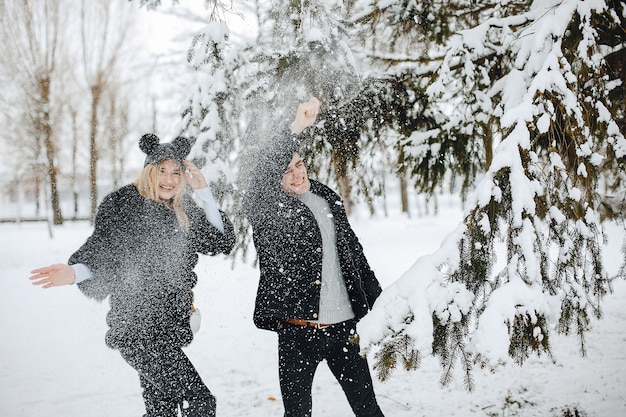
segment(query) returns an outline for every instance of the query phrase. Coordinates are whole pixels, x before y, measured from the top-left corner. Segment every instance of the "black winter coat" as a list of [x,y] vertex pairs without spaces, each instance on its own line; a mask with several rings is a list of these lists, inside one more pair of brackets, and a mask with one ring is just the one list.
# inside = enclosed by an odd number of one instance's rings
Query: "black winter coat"
[[[259,259],[260,277],[255,305],[254,318],[255,326],[275,331],[280,320],[288,318],[316,320],[319,309],[322,263],[322,240],[320,230],[313,214],[303,202],[283,191],[279,186],[282,176],[303,138],[285,130],[273,142],[260,159],[251,179],[251,185],[244,202],[244,209],[253,229],[253,238]],[[336,193],[326,186],[311,179],[311,192],[324,198],[331,209],[335,223],[339,261],[353,310],[358,320],[365,316],[382,290],[364,255],[362,247],[349,224],[342,201]]]
[[208,222],[204,210],[195,203],[190,195],[185,195],[184,208],[190,220],[189,232],[185,232],[180,228],[173,210],[142,197],[135,186],[131,184],[109,194],[99,207],[93,233],[78,251],[71,256],[69,264],[84,263],[93,273],[93,277],[78,284],[79,289],[88,296],[101,301],[109,295],[111,308],[107,316],[108,331],[106,337],[106,344],[113,348],[132,348],[168,346],[179,347],[189,344],[193,337],[189,323],[193,299],[192,289],[198,280],[193,270],[198,260],[198,253],[206,254],[229,253],[234,245],[233,223],[222,213],[225,230],[224,235]]

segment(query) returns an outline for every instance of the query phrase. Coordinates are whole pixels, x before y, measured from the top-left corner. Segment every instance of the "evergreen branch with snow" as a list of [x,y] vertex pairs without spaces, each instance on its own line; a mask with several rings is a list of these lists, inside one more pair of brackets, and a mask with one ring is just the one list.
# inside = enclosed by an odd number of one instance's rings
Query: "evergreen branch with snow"
[[[371,314],[360,322],[361,345],[366,352],[372,344],[386,346],[417,323],[424,325],[432,317],[433,322],[414,335],[418,352],[439,356],[443,368],[442,384],[449,382],[454,360],[468,364],[467,357],[492,368],[512,360],[521,365],[532,354],[550,354],[549,336],[553,331],[569,333],[573,323],[584,355],[584,336],[592,317],[601,318],[601,298],[610,291],[610,281],[600,256],[603,239],[601,212],[604,199],[599,186],[624,181],[624,134],[617,128],[620,102],[611,101],[611,92],[620,83],[606,82],[606,49],[600,45],[596,24],[600,21],[616,24],[624,20],[624,5],[620,3],[621,17],[607,3],[566,1],[534,2],[522,15],[490,20],[451,38],[443,65],[428,90],[434,104],[455,103],[447,113],[452,129],[441,129],[414,148],[413,159],[428,168],[453,158],[440,158],[446,152],[459,156],[452,146],[465,139],[466,149],[479,149],[481,135],[486,171],[471,200],[465,226],[450,236],[458,243],[458,251],[447,245],[431,256],[420,260],[396,283],[403,290],[384,290],[396,296],[382,297]],[[443,304],[442,289],[455,285],[464,296],[447,301],[443,310],[437,307]],[[407,303],[390,309],[415,316],[411,324],[403,325],[398,316],[389,314],[391,303]],[[502,247],[505,263],[501,271],[492,276],[498,246]],[[486,48],[498,58],[475,64],[485,56]],[[379,332],[381,324],[394,331]],[[425,335],[434,326],[435,337]],[[498,45],[488,41],[493,38],[501,39]],[[433,266],[430,257],[441,260]],[[465,137],[454,132],[469,132]]]

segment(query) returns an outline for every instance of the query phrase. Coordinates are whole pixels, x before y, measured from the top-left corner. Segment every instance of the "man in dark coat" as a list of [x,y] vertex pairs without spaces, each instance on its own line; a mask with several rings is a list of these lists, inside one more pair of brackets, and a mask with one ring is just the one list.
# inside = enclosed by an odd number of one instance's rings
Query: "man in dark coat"
[[321,360],[326,360],[331,371],[341,385],[356,417],[383,417],[375,397],[367,360],[360,355],[358,344],[354,343],[356,324],[370,309],[382,290],[364,255],[362,248],[349,223],[340,197],[328,187],[309,178],[303,163],[297,151],[303,139],[301,132],[315,121],[320,103],[314,98],[299,106],[296,117],[291,126],[278,134],[262,154],[252,174],[250,184],[244,203],[244,209],[253,229],[253,238],[259,259],[260,277],[254,312],[255,326],[278,332],[279,376],[286,417],[310,417],[312,412],[311,388],[315,371]]

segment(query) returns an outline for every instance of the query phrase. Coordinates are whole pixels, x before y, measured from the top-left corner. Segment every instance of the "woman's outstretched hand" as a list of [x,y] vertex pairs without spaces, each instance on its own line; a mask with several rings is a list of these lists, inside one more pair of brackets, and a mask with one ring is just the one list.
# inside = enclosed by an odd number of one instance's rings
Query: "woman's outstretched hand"
[[34,274],[29,279],[31,280],[33,285],[39,285],[43,288],[49,288],[57,286],[69,285],[75,282],[75,274],[74,270],[71,266],[64,264],[54,264],[52,265],[32,270],[30,274]]

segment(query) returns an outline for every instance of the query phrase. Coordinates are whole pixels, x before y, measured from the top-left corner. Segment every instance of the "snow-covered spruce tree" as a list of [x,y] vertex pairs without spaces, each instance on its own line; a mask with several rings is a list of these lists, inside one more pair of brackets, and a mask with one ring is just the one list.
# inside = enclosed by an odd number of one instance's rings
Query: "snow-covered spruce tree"
[[[460,112],[450,115],[450,109],[456,105],[452,98],[443,96],[436,100],[426,91],[446,57],[448,40],[457,32],[474,26],[490,17],[516,14],[528,8],[530,0],[500,1],[436,0],[417,2],[386,2],[374,0],[357,1],[352,18],[353,33],[363,47],[353,43],[354,50],[371,67],[369,76],[380,79],[379,84],[397,85],[390,91],[379,89],[378,100],[389,103],[391,108],[401,109],[403,113],[391,112],[391,118],[375,118],[377,130],[392,129],[396,134],[397,170],[409,172],[414,186],[418,191],[433,196],[443,187],[455,189],[464,198],[473,187],[476,177],[482,175],[492,159],[493,143],[491,123],[495,117],[473,121],[473,131],[459,123]],[[481,58],[484,62],[489,59],[488,55]],[[474,97],[474,106],[479,105]],[[364,134],[371,128],[365,127]],[[403,93],[409,100],[403,99]]]
[[[384,180],[388,173],[394,173],[399,181],[402,212],[410,213],[408,202],[408,174],[411,168],[406,159],[409,146],[408,138],[415,132],[429,132],[437,127],[443,118],[439,109],[430,106],[426,92],[428,73],[434,72],[434,66],[428,66],[428,42],[420,36],[419,25],[415,25],[415,8],[428,7],[425,2],[414,3],[408,2],[393,3],[364,0],[356,2],[347,12],[347,25],[351,48],[361,66],[362,85],[366,86],[361,93],[353,99],[350,107],[358,110],[364,122],[356,126],[362,138],[362,144],[359,148],[359,159],[365,175],[360,175],[357,189],[364,193],[367,202],[373,191],[385,195],[384,183],[377,183],[378,178]],[[383,172],[378,171],[376,167],[383,167]],[[368,177],[367,172],[372,173],[374,178]],[[354,117],[348,113],[345,117]],[[433,190],[438,185],[433,183]],[[433,32],[425,31],[427,35]]]
[[268,3],[259,2],[259,36],[253,48],[250,71],[250,83],[245,86],[247,106],[251,109],[250,116],[254,129],[250,130],[248,140],[253,143],[262,142],[278,126],[286,126],[294,114],[298,103],[316,95],[321,101],[322,107],[318,125],[306,134],[318,138],[307,142],[315,151],[303,153],[309,169],[324,180],[335,181],[349,211],[352,200],[351,192],[354,181],[351,170],[356,164],[360,138],[358,127],[364,121],[358,109],[349,108],[363,89],[354,58],[346,42],[343,11],[340,3],[329,1],[304,2],[289,0]]
[[227,48],[229,31],[223,19],[213,16],[205,27],[196,33],[188,50],[187,61],[193,68],[196,78],[187,108],[183,111],[180,127],[180,135],[191,138],[194,143],[189,158],[202,169],[223,209],[230,213],[235,229],[242,238],[238,239],[236,251],[244,260],[249,246],[248,225],[243,215],[240,211],[242,195],[236,187],[237,166],[232,164],[235,155],[239,154],[241,132],[240,117],[242,112],[238,77],[246,63],[245,53]]
[[[624,1],[543,0],[528,3],[514,14],[501,14],[493,7],[493,16],[455,35],[445,44],[446,55],[429,87],[430,100],[440,106],[449,119],[440,129],[464,132],[449,143],[436,141],[442,134],[416,135],[411,144],[414,160],[427,168],[466,163],[465,157],[475,158],[482,153],[486,171],[467,206],[465,219],[434,254],[421,258],[395,283],[384,291],[371,313],[359,325],[360,341],[365,352],[380,344],[377,368],[383,377],[404,358],[406,368],[416,368],[421,356],[433,354],[440,358],[443,371],[441,382],[449,382],[454,364],[461,363],[468,389],[472,388],[471,370],[474,363],[494,367],[512,360],[522,364],[530,354],[550,354],[550,335],[554,332],[577,335],[584,355],[584,336],[592,317],[601,317],[601,300],[611,287],[600,253],[604,239],[602,219],[624,216],[626,145],[624,134],[624,97],[619,76],[608,63],[624,49],[626,13]],[[482,2],[471,2],[471,7],[478,11]],[[466,137],[469,143],[454,143]],[[497,252],[504,258],[497,263]]]

